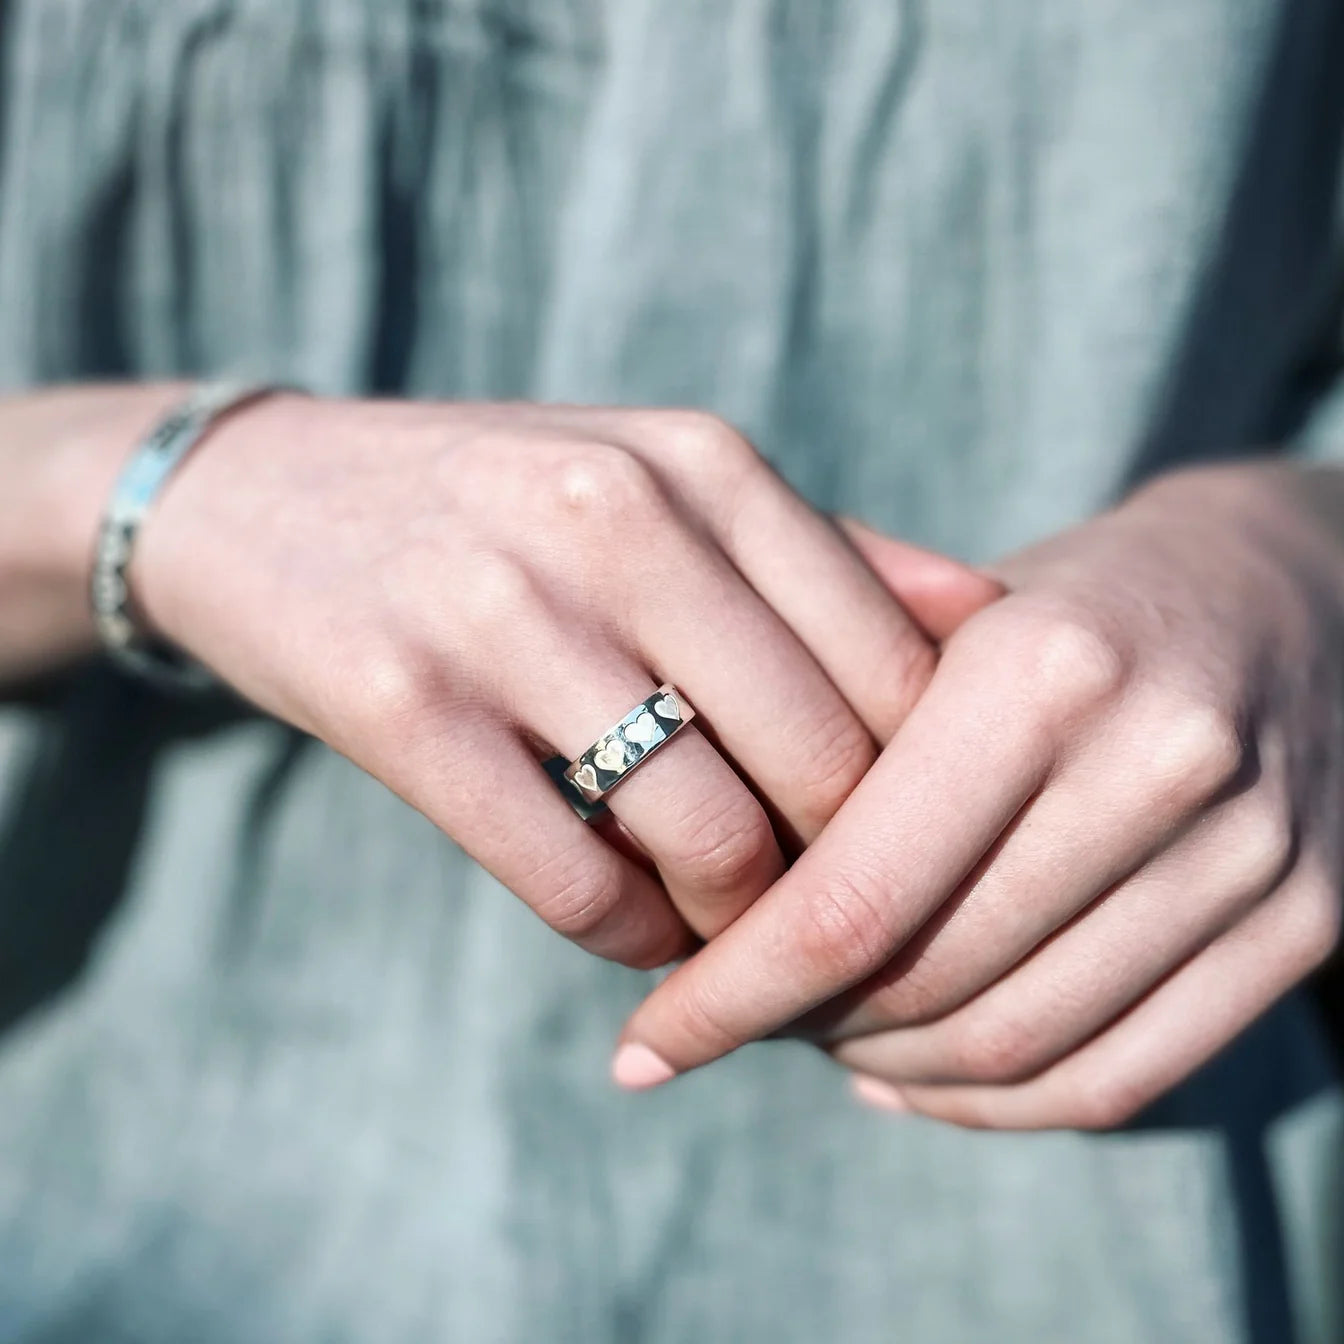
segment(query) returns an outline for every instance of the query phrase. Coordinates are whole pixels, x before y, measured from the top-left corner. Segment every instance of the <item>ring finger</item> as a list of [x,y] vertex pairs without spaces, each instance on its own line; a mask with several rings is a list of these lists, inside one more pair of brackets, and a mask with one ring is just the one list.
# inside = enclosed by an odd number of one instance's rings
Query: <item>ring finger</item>
[[[766,813],[746,785],[693,724],[683,727],[672,741],[631,771],[605,800],[614,815],[656,866],[671,900],[691,928],[703,938],[713,937],[778,878],[785,864]],[[564,705],[553,695],[531,696],[518,706],[520,725],[573,761],[592,746],[623,716],[658,689],[649,671],[628,655],[611,647],[596,656],[556,648],[546,660],[548,685],[569,687]]]

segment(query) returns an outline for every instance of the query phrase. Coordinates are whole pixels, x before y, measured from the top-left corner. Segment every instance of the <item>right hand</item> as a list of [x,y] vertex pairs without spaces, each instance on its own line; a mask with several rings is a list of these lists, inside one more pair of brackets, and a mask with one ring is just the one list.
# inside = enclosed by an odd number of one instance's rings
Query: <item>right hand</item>
[[[321,400],[282,394],[228,416],[181,470],[146,521],[131,581],[149,622],[262,708],[325,740],[419,809],[554,927],[593,952],[636,966],[660,965],[721,930],[782,874],[785,850],[813,839],[868,769],[928,681],[936,657],[930,636],[891,594],[891,555],[881,582],[839,530],[795,495],[736,432],[703,413]],[[610,809],[634,843],[616,843],[583,823],[537,765],[543,755],[576,756],[664,679],[683,690],[700,717],[610,796]],[[999,595],[996,583],[950,562],[911,550],[912,591],[937,611],[977,607]]]

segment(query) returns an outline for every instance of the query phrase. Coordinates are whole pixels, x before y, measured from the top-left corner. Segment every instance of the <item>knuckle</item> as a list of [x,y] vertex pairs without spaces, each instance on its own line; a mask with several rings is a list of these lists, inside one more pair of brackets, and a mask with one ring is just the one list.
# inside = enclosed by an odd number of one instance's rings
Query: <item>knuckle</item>
[[801,783],[806,808],[812,819],[821,824],[830,820],[870,769],[876,758],[875,746],[866,728],[846,707],[841,706],[824,718],[802,743],[802,754],[807,763]]
[[769,819],[754,798],[742,791],[729,802],[715,796],[708,797],[689,819],[682,840],[682,861],[697,886],[712,891],[737,891],[761,878],[768,866],[775,842]]
[[1089,1131],[1105,1131],[1123,1126],[1139,1115],[1152,1098],[1132,1081],[1121,1077],[1105,1077],[1076,1086],[1063,1108],[1062,1124],[1070,1128]]
[[1034,610],[1023,613],[1020,609],[1012,617],[1004,649],[1010,666],[1022,685],[1042,701],[1075,713],[1090,713],[1113,701],[1124,685],[1128,672],[1127,661],[1111,638],[1083,614],[1070,610]]
[[545,501],[552,515],[580,526],[600,524],[607,532],[617,525],[635,523],[661,504],[662,496],[652,471],[633,454],[618,446],[592,442],[572,447],[562,452],[546,479],[541,483]]
[[1260,897],[1282,880],[1296,857],[1297,839],[1292,818],[1287,809],[1258,799],[1254,806],[1246,809],[1238,819],[1236,840],[1237,850],[1238,883],[1253,897]]
[[742,1044],[743,1038],[730,1027],[731,1016],[708,982],[708,977],[697,977],[689,972],[693,962],[673,973],[667,983],[670,989],[675,983],[674,997],[678,1037],[691,1044],[696,1054],[713,1057],[731,1052]]
[[1340,897],[1332,886],[1325,882],[1314,883],[1300,894],[1292,909],[1287,938],[1290,967],[1295,981],[1316,972],[1332,957],[1340,942],[1342,918]]
[[522,562],[504,553],[494,552],[475,558],[468,581],[460,584],[455,599],[462,627],[482,636],[491,637],[517,630],[544,605],[537,580]]
[[529,902],[536,913],[555,930],[573,941],[582,942],[595,936],[623,898],[625,886],[615,862],[595,861],[591,855],[582,855],[574,851],[560,851],[534,872],[524,886],[534,894]]
[[1234,716],[1211,704],[1187,701],[1171,707],[1164,713],[1161,728],[1151,736],[1149,764],[1175,801],[1197,807],[1223,791],[1236,779],[1246,759],[1246,748]]
[[650,971],[663,967],[688,952],[687,937],[679,924],[669,923],[664,933],[643,937],[638,941],[604,955],[632,969]]
[[1038,1072],[1041,1062],[1041,1046],[1038,1036],[1016,1020],[995,1014],[982,1013],[970,1016],[956,1029],[951,1054],[959,1072],[970,1081],[987,1084],[1007,1084],[1019,1082]]
[[864,703],[872,705],[880,740],[885,743],[895,734],[933,677],[938,661],[936,650],[915,628],[909,627],[891,632],[885,653],[875,663],[871,682],[867,683]]
[[400,742],[417,731],[434,699],[438,674],[427,651],[386,639],[375,639],[354,661],[349,680],[340,687],[343,703],[352,685],[355,691],[351,702],[360,707],[352,717],[362,726],[367,725],[382,739]]
[[825,883],[810,890],[804,899],[797,941],[798,957],[838,986],[854,985],[886,962],[896,941],[891,924],[891,902],[878,881],[849,871],[830,874]]
[[868,995],[868,1006],[875,1019],[894,1027],[919,1026],[930,1024],[946,1016],[967,999],[968,992],[944,963],[944,959],[925,947],[912,953],[908,948],[877,977],[879,984]]
[[740,469],[759,461],[759,455],[748,439],[728,422],[713,413],[694,409],[677,409],[659,413],[655,434],[660,444],[687,467],[696,471],[713,471],[725,468]]

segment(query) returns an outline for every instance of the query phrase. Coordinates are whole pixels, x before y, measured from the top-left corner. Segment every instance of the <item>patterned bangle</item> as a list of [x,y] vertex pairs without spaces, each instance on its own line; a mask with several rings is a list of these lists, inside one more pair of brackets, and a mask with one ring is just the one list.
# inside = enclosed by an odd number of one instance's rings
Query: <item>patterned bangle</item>
[[100,638],[115,664],[166,688],[201,689],[212,684],[208,673],[169,646],[142,631],[132,616],[128,574],[141,524],[172,474],[221,416],[278,389],[274,386],[231,383],[204,384],[165,416],[137,448],[117,480],[99,530],[90,585],[92,611]]

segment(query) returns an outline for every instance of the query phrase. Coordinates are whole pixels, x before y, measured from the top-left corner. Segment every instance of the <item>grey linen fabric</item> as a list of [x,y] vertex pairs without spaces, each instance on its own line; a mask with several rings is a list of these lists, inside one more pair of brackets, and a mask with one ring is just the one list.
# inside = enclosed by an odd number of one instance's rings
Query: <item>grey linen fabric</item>
[[[1343,7],[1332,0],[45,0],[0,0],[0,384],[241,369],[336,391],[698,404],[732,417],[814,501],[976,560],[1073,523],[1160,467],[1277,443],[1328,455],[1344,440],[1338,393]],[[801,1045],[758,1046],[652,1097],[619,1097],[604,1078],[613,1033],[647,981],[568,948],[422,820],[325,748],[223,704],[170,705],[97,670],[46,702],[0,710],[0,1344],[293,1344],[872,1341],[1266,1344],[1341,1339],[1340,1090],[1312,1009],[1293,998],[1133,1128],[1113,1135],[978,1135],[859,1111],[836,1070]]]

